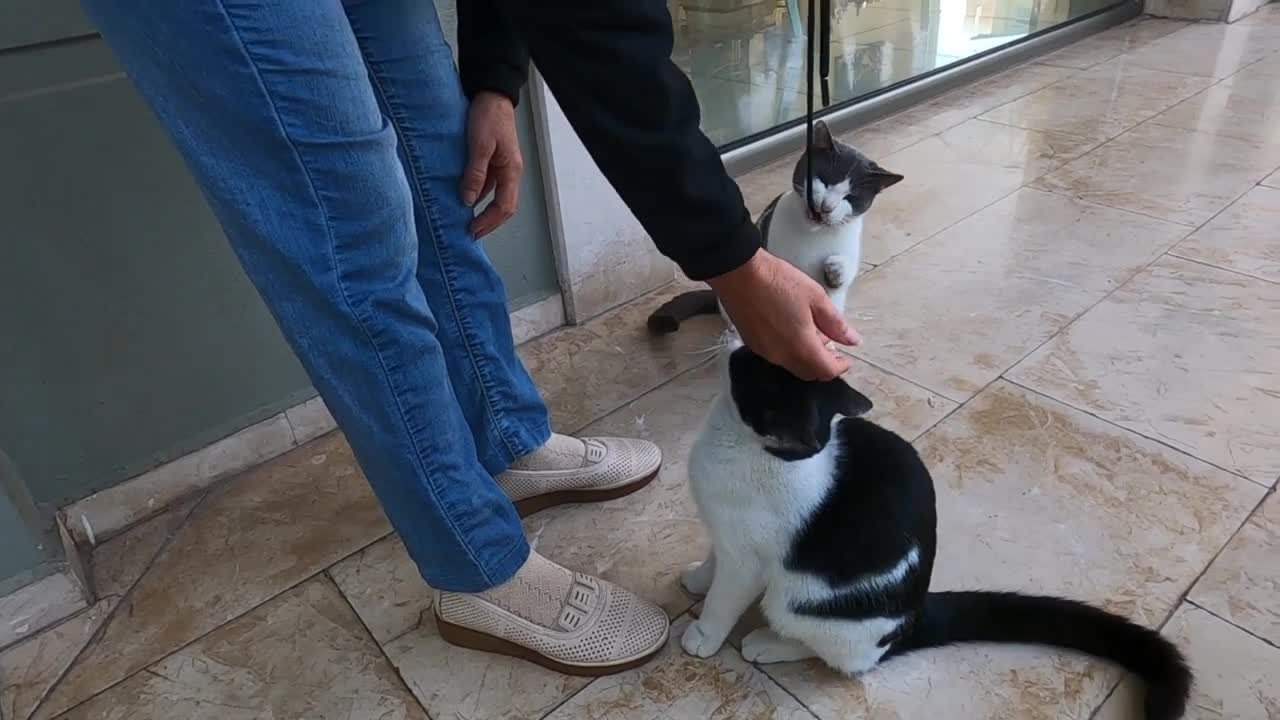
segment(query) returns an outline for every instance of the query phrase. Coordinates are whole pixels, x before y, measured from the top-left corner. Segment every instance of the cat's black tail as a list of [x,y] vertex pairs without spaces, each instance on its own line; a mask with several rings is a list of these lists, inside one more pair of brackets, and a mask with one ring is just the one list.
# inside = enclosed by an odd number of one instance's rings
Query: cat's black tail
[[664,335],[677,331],[682,321],[698,315],[719,313],[718,301],[712,289],[705,289],[685,292],[666,302],[651,314],[647,321],[649,331],[655,335]]
[[928,594],[921,615],[906,636],[893,647],[892,654],[957,643],[976,642],[1035,644],[1070,649],[1113,662],[1142,678],[1146,682],[1145,720],[1175,720],[1183,715],[1192,682],[1192,674],[1179,650],[1157,632],[1090,605],[1068,599],[997,592],[940,592]]

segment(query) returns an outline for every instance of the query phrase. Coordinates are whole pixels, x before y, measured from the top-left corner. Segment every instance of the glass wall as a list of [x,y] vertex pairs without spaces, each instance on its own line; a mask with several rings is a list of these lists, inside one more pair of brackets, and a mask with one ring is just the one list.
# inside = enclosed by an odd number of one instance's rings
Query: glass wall
[[[669,0],[676,36],[675,62],[690,76],[702,107],[704,131],[717,143],[725,147],[805,115],[805,29],[809,0]],[[833,0],[830,85],[832,105],[844,103],[1115,4],[1115,0]]]

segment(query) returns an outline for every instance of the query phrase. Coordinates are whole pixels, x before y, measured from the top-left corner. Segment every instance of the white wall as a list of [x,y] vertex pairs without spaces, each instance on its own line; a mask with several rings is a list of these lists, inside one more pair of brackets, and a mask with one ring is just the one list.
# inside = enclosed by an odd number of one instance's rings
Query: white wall
[[545,84],[535,71],[529,87],[538,132],[545,192],[567,317],[570,323],[579,323],[674,280],[676,269],[673,264],[658,253],[647,234],[606,180],[582,144]]

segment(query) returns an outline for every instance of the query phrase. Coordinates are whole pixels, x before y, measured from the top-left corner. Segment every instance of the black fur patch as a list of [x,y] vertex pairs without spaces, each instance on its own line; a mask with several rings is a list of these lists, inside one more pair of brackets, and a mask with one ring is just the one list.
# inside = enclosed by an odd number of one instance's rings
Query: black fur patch
[[852,417],[864,414],[872,408],[871,401],[839,379],[823,382],[808,382],[800,379],[744,347],[735,351],[730,358],[731,393],[742,420],[760,436],[773,439],[769,448],[784,459],[793,460],[809,457],[821,451],[830,439],[832,421],[838,415]]

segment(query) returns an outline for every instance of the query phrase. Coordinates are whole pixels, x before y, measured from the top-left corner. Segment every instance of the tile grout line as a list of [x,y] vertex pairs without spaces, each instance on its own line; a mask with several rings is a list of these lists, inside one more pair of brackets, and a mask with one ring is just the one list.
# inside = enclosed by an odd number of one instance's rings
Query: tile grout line
[[1189,605],[1209,614],[1213,617],[1250,636],[1271,648],[1280,650],[1280,645],[1259,634],[1247,628],[1241,626],[1227,618],[1187,597],[1184,601]]
[[[183,517],[178,526],[166,537],[146,564],[134,582],[120,594],[119,598],[103,619],[101,624],[88,640],[74,655],[63,670],[49,686],[29,712],[27,718],[34,717],[44,705],[48,699],[67,677],[82,657],[101,640],[111,622],[120,610],[130,598],[138,584],[148,575],[155,563],[166,551],[186,526],[192,516],[203,504],[211,492],[206,488]],[[101,693],[95,693],[63,711],[62,715]]]
[[[1167,248],[1159,253],[1150,261],[1138,269],[1127,277],[1117,281],[1116,286],[1106,293],[1096,301],[1092,303],[1075,314],[1058,329],[1043,341],[1016,359],[1012,363],[979,389],[975,391],[962,401],[944,393],[936,391],[929,387],[911,380],[905,377],[903,379],[960,405],[963,405],[990,387],[996,382],[1002,379],[1022,387],[1022,385],[1013,381],[1005,375],[1015,368],[1032,355],[1064,333],[1079,319],[1105,301],[1139,275],[1146,271],[1153,265],[1166,255],[1171,249],[1191,235],[1200,228],[1188,228],[1189,232],[1173,243]],[[1058,195],[1062,197],[1071,197],[1065,195],[1024,185],[1018,189],[1015,193],[1023,189],[1029,189],[1035,191]],[[1127,212],[1117,208],[1112,208],[1076,198],[1070,198],[1076,201],[1097,207],[1103,207],[1109,210],[1119,210]],[[858,359],[871,364],[876,367],[880,367],[860,356],[854,355]],[[1056,401],[1073,408],[1076,407],[1069,404],[1055,399]],[[894,256],[890,261],[886,261],[886,265],[899,256]],[[1135,431],[1130,430],[1129,431],[1141,435]],[[1036,393],[1048,397],[1042,393]],[[877,269],[882,266],[876,266]]]
[[[333,577],[330,570],[338,563],[334,563],[320,572],[324,580],[337,594],[345,605],[351,612],[371,643],[377,647],[379,653],[398,679],[401,686],[413,703],[419,707],[427,720],[435,720],[429,711],[422,703],[402,673],[398,664],[393,661],[387,653],[384,644],[378,640],[366,622],[363,616],[355,607],[346,593]],[[396,638],[386,641],[393,642]],[[363,552],[364,548],[357,552]],[[419,626],[422,618],[419,618]]]
[[1184,449],[1177,447],[1162,439],[1153,437],[1134,429],[1126,427],[1099,415],[1090,409],[1080,407],[1071,403],[1029,386],[1019,381],[1002,376],[998,379],[1023,390],[1102,422],[1116,429],[1149,441],[1170,450],[1239,479],[1246,481],[1269,492],[1272,488],[1237,471],[1231,470],[1211,461],[1202,458]]
[[[1266,278],[1259,277],[1231,268],[1223,267],[1206,261],[1178,254],[1175,248],[1166,252],[1168,256],[1207,268],[1224,272],[1249,280],[1267,283],[1269,284],[1280,285],[1280,280],[1273,280]],[[1178,243],[1190,239],[1190,235]]]
[[[1221,617],[1190,600],[1189,595],[1212,566],[1231,544],[1256,513],[1260,511],[1262,505],[1273,493],[1269,491],[1263,494],[1257,505],[1247,514],[1244,520],[1231,534],[1223,544],[1205,564],[1198,574],[1187,585],[1186,589],[1180,593],[1156,629],[1164,638],[1169,639],[1164,632],[1184,602],[1207,612],[1212,616],[1265,642],[1272,647],[1276,645]],[[1088,720],[1096,720],[1097,716],[1118,690],[1125,679],[1121,678],[1112,688],[1090,715]]]
[[[188,648],[204,639],[215,632],[236,622],[269,603],[286,594],[291,592],[325,574],[329,567],[346,560],[389,536],[392,532],[388,532],[375,540],[343,556],[334,562],[288,586],[281,589],[259,603],[229,618],[217,626],[178,646],[152,661],[148,662],[146,666],[119,679],[101,690],[93,693],[62,711],[58,717],[63,715],[82,706],[86,703],[110,691],[126,682],[133,677],[147,670],[156,663],[168,658]],[[96,640],[99,634],[105,631],[106,625],[110,618],[104,621],[103,627],[95,635]],[[117,610],[133,589],[131,585],[130,592],[123,595],[121,602],[117,606]],[[197,506],[204,503],[205,498],[201,498]],[[170,538],[165,544],[166,549],[173,538]],[[59,678],[59,683],[65,678],[65,674]],[[195,507],[191,512],[194,513]],[[142,575],[138,580],[141,581]]]
[[714,356],[704,360],[700,361],[695,365],[677,372],[653,386],[640,392],[612,409],[594,416],[589,420],[572,429],[569,434],[574,435],[580,433],[590,426],[603,420],[609,416],[663,388],[686,375],[698,370],[715,361]]
[[[575,697],[584,692],[591,687],[597,682],[607,678],[617,676],[601,676],[593,678],[582,687],[566,696],[556,703],[544,713],[539,716],[539,720],[545,720],[571,701]],[[690,614],[691,608],[697,604],[694,601],[686,610],[669,620],[669,625],[673,626],[686,616]],[[660,660],[660,655],[653,658],[636,670],[647,667],[654,662]]]
[[[968,213],[907,247],[891,255],[881,262],[873,265],[873,269],[877,269],[891,262],[967,220],[1016,194],[1024,189],[1030,189],[1042,192],[1053,192],[1031,186],[1032,183],[1092,153],[1110,141],[1105,141],[1065,160],[1059,164],[1040,174],[1025,181],[1008,192]],[[1033,132],[1043,134],[1049,134],[1045,131],[1028,129],[981,119],[978,115],[965,120],[953,127],[926,137],[908,147],[912,147],[930,138],[937,137],[959,125],[972,121],[983,122],[1026,132]],[[904,148],[889,155],[891,156],[908,148]],[[1060,135],[1069,135],[1065,133],[1056,133]],[[1073,139],[1080,137],[1072,135]],[[1089,138],[1079,138],[1089,140]]]
[[[1258,485],[1262,484],[1249,478],[1238,472],[1229,470],[1189,452],[1177,448],[1162,440],[1122,426],[1098,415],[1091,411],[1033,389],[1011,378],[1008,374],[1049,343],[1065,333],[1082,317],[1105,302],[1122,289],[1129,285],[1139,276],[1148,271],[1163,258],[1177,256],[1170,253],[1178,245],[1213,221],[1242,198],[1242,194],[1162,251],[1148,263],[1124,279],[1097,301],[1074,316],[1055,333],[1009,366],[998,375],[996,380],[1002,379],[1012,384],[1089,415],[1128,432],[1133,433],[1219,469]],[[991,382],[987,384],[980,392],[991,386]]]

